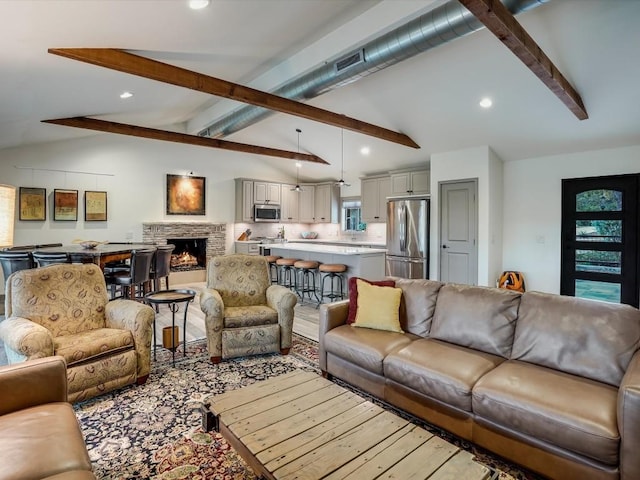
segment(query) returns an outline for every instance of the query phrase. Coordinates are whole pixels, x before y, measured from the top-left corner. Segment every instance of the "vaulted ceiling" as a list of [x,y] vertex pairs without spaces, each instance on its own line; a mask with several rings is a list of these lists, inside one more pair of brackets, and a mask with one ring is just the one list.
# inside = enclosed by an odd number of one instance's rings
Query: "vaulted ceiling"
[[[439,0],[339,0],[214,0],[202,11],[189,10],[186,0],[150,1],[3,0],[0,4],[0,86],[0,149],[96,134],[89,131],[42,123],[46,119],[87,116],[110,121],[196,134],[213,121],[239,106],[237,102],[48,54],[49,48],[119,48],[168,64],[266,91],[273,90],[295,76],[312,69],[445,3]],[[429,154],[488,144],[506,161],[640,143],[640,60],[637,48],[640,43],[640,2],[632,0],[552,0],[516,17],[581,97],[590,118],[580,121],[529,69],[486,28],[418,55],[337,89],[308,100],[308,104],[408,135],[422,147],[416,149],[350,131],[345,132],[345,180],[354,179],[364,174],[428,162]],[[296,149],[296,127],[303,130],[301,150],[325,159],[333,165],[311,164],[303,175],[309,179],[340,178],[341,128],[278,112],[224,139],[290,151]],[[484,95],[493,98],[493,107],[485,110],[477,105]],[[125,90],[135,94],[126,101],[118,97]],[[367,157],[358,152],[364,144],[372,150]],[[281,158],[264,157],[265,162],[283,163]]]

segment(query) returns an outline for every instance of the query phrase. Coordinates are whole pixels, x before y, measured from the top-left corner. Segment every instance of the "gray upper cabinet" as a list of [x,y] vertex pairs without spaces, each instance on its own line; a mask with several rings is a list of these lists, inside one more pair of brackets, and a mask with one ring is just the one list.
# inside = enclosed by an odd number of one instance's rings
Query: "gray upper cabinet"
[[385,177],[365,178],[361,180],[361,216],[363,221],[367,223],[386,223],[386,205],[387,197],[391,195],[391,180],[389,176],[383,176]]
[[261,204],[268,203],[277,204],[281,204],[281,184],[268,182],[256,181],[253,182],[254,188],[253,199],[254,203]]
[[299,202],[300,192],[292,191],[295,186],[291,184],[281,184],[281,216],[282,222],[299,223]]
[[339,204],[340,194],[339,187],[332,183],[327,183],[325,184],[319,184],[315,186],[315,205],[314,218],[315,223],[339,223]]
[[302,190],[299,192],[292,192],[298,196],[299,214],[299,221],[302,223],[314,223],[315,205],[315,185],[303,184],[301,186]]
[[301,184],[302,190],[298,192],[291,190],[296,186],[289,184],[282,184],[244,178],[236,178],[235,183],[236,200],[235,221],[244,223],[253,222],[253,210],[254,204],[263,204],[268,203],[281,205],[281,223],[338,223],[340,219],[340,189],[333,183],[311,184]]
[[243,179],[235,179],[236,187],[235,185],[236,193],[236,221],[245,223],[249,222],[253,222],[253,207],[254,181]]
[[426,194],[430,193],[430,172],[427,170],[417,170],[415,171],[408,171],[391,173],[391,195],[405,195]]

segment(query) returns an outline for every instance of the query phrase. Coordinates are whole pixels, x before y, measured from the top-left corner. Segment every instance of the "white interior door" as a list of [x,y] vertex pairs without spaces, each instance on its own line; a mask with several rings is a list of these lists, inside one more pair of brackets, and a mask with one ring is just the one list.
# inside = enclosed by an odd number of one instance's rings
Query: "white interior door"
[[440,183],[440,217],[441,221],[440,236],[440,281],[476,285],[478,276],[477,225],[477,183],[474,179],[472,181]]

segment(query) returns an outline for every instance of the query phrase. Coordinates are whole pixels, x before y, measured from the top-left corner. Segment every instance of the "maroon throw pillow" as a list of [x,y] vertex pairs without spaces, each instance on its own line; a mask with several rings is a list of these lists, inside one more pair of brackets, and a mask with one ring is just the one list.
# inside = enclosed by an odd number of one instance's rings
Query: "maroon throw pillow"
[[360,280],[376,286],[391,287],[395,287],[395,281],[393,280],[370,281],[363,278],[357,277],[350,277],[348,282],[349,300],[349,307],[348,316],[346,322],[347,324],[351,324],[355,322],[356,315],[357,311],[357,300],[358,294],[356,281],[359,279]]

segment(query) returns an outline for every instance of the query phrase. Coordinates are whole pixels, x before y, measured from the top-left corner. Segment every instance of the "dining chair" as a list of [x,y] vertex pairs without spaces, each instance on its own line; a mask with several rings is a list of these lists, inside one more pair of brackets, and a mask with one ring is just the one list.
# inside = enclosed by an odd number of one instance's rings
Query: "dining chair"
[[64,253],[43,253],[35,252],[32,254],[34,261],[38,267],[42,267],[55,264],[59,264],[70,263],[70,258],[68,254]]
[[6,250],[4,251],[0,251],[0,265],[1,263],[5,282],[11,274],[18,271],[35,267],[35,265],[31,251],[14,251]]
[[148,249],[135,249],[131,251],[131,255],[130,266],[128,270],[118,270],[111,272],[105,273],[106,284],[110,286],[112,299],[116,298],[116,291],[117,287],[121,287],[121,297],[124,298],[128,297],[132,299],[136,299],[136,286],[141,298],[144,294],[144,285],[150,281],[150,273],[152,262],[156,249],[150,248]]
[[155,291],[160,290],[161,284],[161,280],[165,278],[165,284],[167,291],[169,288],[169,278],[171,263],[171,255],[175,248],[175,245],[171,244],[159,245],[156,247],[156,251],[152,265],[150,277],[153,283],[153,290]]

